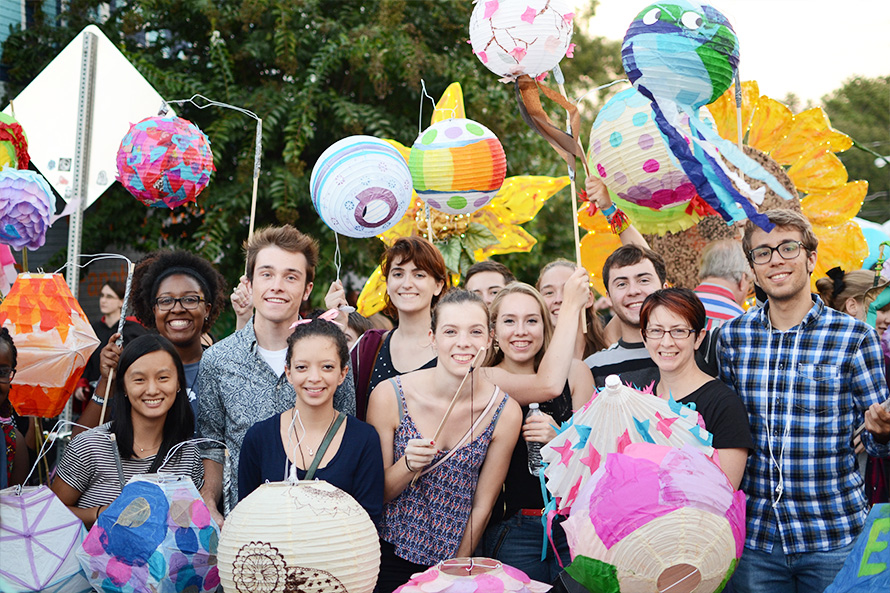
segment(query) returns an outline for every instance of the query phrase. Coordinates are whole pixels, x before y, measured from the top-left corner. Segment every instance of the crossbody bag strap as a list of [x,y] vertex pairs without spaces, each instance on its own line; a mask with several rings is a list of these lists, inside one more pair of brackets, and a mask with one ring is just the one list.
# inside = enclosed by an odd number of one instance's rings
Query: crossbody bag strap
[[116,440],[116,436],[112,432],[110,435],[110,440],[113,451],[115,462],[117,472],[121,490],[125,487],[124,476],[122,467],[122,463],[120,453],[117,444]]
[[329,428],[320,445],[315,458],[307,470],[304,480],[308,481],[313,479],[318,466],[326,451],[346,416],[337,411],[337,417]]

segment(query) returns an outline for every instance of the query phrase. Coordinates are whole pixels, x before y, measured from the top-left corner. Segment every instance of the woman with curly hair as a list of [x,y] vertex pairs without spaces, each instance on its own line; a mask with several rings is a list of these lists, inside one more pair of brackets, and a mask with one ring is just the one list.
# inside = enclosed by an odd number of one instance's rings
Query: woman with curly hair
[[[186,251],[159,250],[150,254],[137,264],[132,280],[131,299],[136,317],[148,330],[154,330],[173,344],[183,364],[189,401],[196,417],[198,396],[193,389],[203,351],[202,336],[209,332],[226,302],[225,281],[222,275],[205,259]],[[116,332],[102,350],[100,366],[101,376],[91,403],[81,416],[80,423],[86,426],[97,426],[109,371],[117,366],[121,349],[115,342],[119,336]]]

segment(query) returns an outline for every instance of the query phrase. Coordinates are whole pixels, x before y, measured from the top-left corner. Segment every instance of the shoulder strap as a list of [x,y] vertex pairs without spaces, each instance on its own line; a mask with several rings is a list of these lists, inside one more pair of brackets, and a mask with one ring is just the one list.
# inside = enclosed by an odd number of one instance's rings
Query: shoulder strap
[[351,353],[351,357],[354,368],[353,372],[354,376],[356,397],[356,415],[359,419],[365,420],[369,395],[369,386],[376,361],[385,339],[389,332],[381,329],[372,329],[365,332],[354,347]]
[[326,451],[346,416],[337,411],[337,416],[325,436],[320,445],[315,458],[308,469],[304,478],[304,480],[308,481],[313,479],[318,466]]
[[110,442],[112,447],[121,490],[125,487],[124,476],[122,468],[122,463],[119,450],[117,444],[116,440],[116,436],[113,432],[110,435]]
[[401,422],[407,414],[407,406],[401,381],[401,376],[398,375],[388,380],[393,386],[397,397],[399,401],[399,421]]
[[447,454],[434,464],[428,467],[420,473],[421,476],[431,472],[457,452],[470,438],[473,433],[479,425],[487,416],[494,404],[500,391],[499,387],[495,386],[494,391],[486,407],[476,420],[472,426],[464,435],[458,443],[449,450]]

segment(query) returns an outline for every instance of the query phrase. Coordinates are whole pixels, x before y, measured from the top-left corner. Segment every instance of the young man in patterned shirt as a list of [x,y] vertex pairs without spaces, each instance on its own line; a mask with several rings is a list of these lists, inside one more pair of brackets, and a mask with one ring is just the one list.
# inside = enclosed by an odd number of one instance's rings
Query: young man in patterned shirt
[[[224,510],[231,510],[238,501],[237,474],[241,444],[248,429],[255,423],[285,411],[294,405],[296,395],[285,374],[285,353],[292,324],[300,318],[300,308],[312,291],[319,249],[314,239],[289,225],[257,230],[247,244],[247,274],[255,315],[245,326],[207,350],[202,358],[196,384],[199,397],[198,426],[201,436],[226,443],[228,457],[217,444],[205,444],[202,453],[205,469],[205,484],[201,492],[215,518],[222,526],[222,517],[215,511],[222,497]],[[351,371],[335,393],[333,406],[343,413],[355,415],[355,394]]]
[[863,524],[868,510],[852,442],[854,429],[865,420],[866,430],[861,438],[871,456],[890,455],[890,414],[878,405],[887,398],[880,345],[873,329],[854,318],[831,309],[810,291],[810,278],[816,263],[818,242],[807,219],[791,210],[774,210],[766,213],[775,227],[768,233],[748,221],[742,243],[759,285],[769,297],[765,305],[723,324],[718,346],[721,378],[738,393],[747,408],[755,444],[741,487],[747,496],[747,544],[732,581],[737,593],[821,592],[834,580]]

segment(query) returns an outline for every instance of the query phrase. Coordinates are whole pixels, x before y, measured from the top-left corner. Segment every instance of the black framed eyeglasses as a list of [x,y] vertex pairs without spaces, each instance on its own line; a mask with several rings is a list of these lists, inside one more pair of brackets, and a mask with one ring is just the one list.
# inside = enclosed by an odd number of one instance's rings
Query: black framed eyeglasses
[[686,339],[696,331],[688,328],[675,328],[670,330],[666,330],[659,328],[648,328],[643,332],[648,339],[659,340],[663,338],[666,333],[670,334],[673,339],[680,340]]
[[800,253],[803,243],[799,241],[790,240],[782,243],[775,247],[762,246],[749,251],[748,254],[752,262],[759,265],[766,264],[771,261],[773,252],[778,252],[781,258],[785,260],[795,259]]
[[197,308],[201,302],[206,301],[201,297],[192,295],[177,298],[171,297],[159,297],[154,300],[155,305],[162,311],[168,311],[173,309],[178,302],[182,307],[187,310],[193,310]]
[[7,383],[11,382],[14,377],[16,372],[14,368],[8,367],[0,367],[0,383]]

